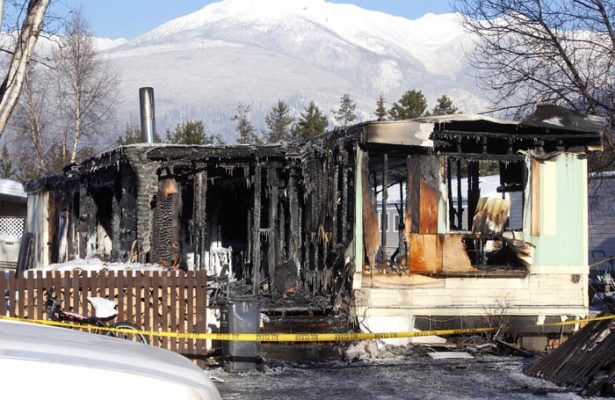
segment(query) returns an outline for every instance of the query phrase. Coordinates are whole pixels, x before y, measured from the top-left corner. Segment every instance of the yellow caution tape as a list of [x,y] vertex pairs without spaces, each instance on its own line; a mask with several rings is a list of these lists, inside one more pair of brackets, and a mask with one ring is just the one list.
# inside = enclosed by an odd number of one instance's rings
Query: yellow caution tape
[[575,325],[579,323],[591,322],[592,321],[606,320],[615,319],[615,315],[607,315],[605,316],[597,317],[584,319],[580,319],[567,321],[548,323],[538,324],[538,326],[548,327],[555,326]]
[[604,263],[612,260],[615,259],[615,256],[611,256],[606,258],[605,258],[593,263],[589,265],[590,268]]
[[[431,336],[440,336],[475,333],[492,332],[503,328],[500,327],[492,327],[457,329],[404,332],[368,333],[300,333],[293,334],[285,333],[254,334],[250,333],[233,334],[213,333],[192,333],[139,330],[121,328],[103,327],[55,321],[20,318],[4,316],[0,316],[0,319],[53,326],[121,333],[136,334],[158,337],[167,337],[196,340],[243,341],[276,342],[316,342],[339,341],[349,341],[405,338]],[[569,325],[600,320],[615,319],[615,314],[601,317],[541,324],[544,327]]]

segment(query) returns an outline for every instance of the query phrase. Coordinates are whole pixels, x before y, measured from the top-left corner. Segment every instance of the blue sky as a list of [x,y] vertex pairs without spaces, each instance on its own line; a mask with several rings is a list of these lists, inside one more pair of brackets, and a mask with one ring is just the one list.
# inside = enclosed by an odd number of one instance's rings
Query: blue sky
[[[52,10],[53,14],[59,16],[65,15],[71,7],[80,6],[89,22],[94,34],[100,37],[118,38],[123,37],[129,39],[156,27],[164,22],[200,9],[213,1],[201,0],[56,0]],[[428,12],[437,13],[450,12],[449,0],[335,0],[336,3],[351,3],[367,9],[376,10],[410,18],[417,18]]]

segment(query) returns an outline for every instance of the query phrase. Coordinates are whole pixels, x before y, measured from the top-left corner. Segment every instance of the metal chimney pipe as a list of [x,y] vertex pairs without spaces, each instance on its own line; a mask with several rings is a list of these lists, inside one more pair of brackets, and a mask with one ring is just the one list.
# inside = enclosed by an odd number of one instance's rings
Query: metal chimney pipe
[[154,95],[154,89],[151,87],[144,87],[139,89],[140,107],[142,138],[143,143],[153,144],[155,141],[156,129],[155,118]]

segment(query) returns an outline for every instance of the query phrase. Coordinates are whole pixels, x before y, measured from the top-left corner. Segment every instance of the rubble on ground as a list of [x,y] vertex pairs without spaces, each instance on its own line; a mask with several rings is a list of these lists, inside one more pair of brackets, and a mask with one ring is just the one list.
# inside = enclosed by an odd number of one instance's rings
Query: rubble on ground
[[584,327],[559,346],[535,362],[526,372],[530,376],[548,380],[559,385],[581,390],[585,396],[600,395],[615,395],[615,321],[607,319],[591,321]]

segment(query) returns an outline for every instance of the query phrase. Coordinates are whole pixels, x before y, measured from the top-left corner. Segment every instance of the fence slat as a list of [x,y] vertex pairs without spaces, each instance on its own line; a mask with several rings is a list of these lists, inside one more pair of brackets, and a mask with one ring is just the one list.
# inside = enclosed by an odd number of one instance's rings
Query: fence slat
[[87,314],[87,305],[80,301],[80,271],[73,271],[71,277],[72,295],[72,299],[75,311],[82,314]]
[[116,271],[109,271],[109,277],[107,282],[109,293],[109,299],[117,303],[117,299],[116,298],[118,286],[117,285],[118,281],[117,278]]
[[54,296],[55,295],[58,299],[60,302],[61,300],[61,288],[62,290],[61,283],[61,279],[60,272],[56,271],[51,271],[52,277],[51,282],[52,282],[51,286],[53,286],[55,290]]
[[21,318],[25,318],[26,316],[25,306],[27,301],[27,295],[25,291],[25,280],[22,273],[17,280],[18,285],[16,289],[19,295],[18,296],[17,304],[19,308],[18,310],[18,314]]
[[80,294],[80,302],[84,314],[89,315],[90,311],[90,307],[89,302],[87,299],[90,295],[89,294],[90,289],[89,287],[90,283],[89,276],[91,271],[82,271],[80,278],[81,293]]
[[[31,319],[35,318],[35,314],[36,306],[34,298],[34,279],[33,274],[29,273],[26,278],[27,296],[28,301],[27,304],[27,318]],[[23,275],[26,276],[26,274]]]
[[9,314],[14,317],[17,316],[16,297],[16,278],[14,274],[11,274],[9,280],[8,284],[9,296]]
[[[171,320],[170,329],[174,331],[179,331],[178,311],[176,306],[178,299],[178,289],[177,284],[170,287],[171,293],[170,303],[172,306],[170,310]],[[172,338],[172,343],[171,350],[178,351],[179,347],[179,343],[178,343],[181,339],[176,338]]]
[[71,306],[71,298],[70,294],[71,288],[71,271],[62,271],[61,285],[58,289],[62,289],[61,293],[59,293],[59,299],[64,308],[71,311],[78,312],[78,310]]
[[[145,330],[150,328],[144,324],[144,319],[143,312],[144,314],[142,299],[141,295],[142,291],[142,284],[143,272],[136,272],[136,276],[134,277],[133,284],[131,291],[134,292],[135,308],[134,312],[135,322],[137,325],[143,327]],[[151,342],[151,336],[150,338],[150,344]]]
[[125,301],[126,297],[124,291],[124,271],[116,271],[115,274],[116,297],[118,314],[118,320],[127,320],[124,317],[124,313]]
[[[186,274],[185,278],[186,280],[187,302],[186,306],[188,309],[188,332],[193,333],[195,332],[194,328],[196,327],[196,317],[194,308],[195,304],[196,296],[196,282],[192,279],[190,279]],[[188,348],[186,349],[188,353],[194,353],[196,344],[194,339],[190,339],[188,342]]]
[[[179,313],[180,325],[179,332],[187,332],[186,327],[186,323],[185,302],[186,298],[185,291],[185,281],[180,277],[178,281],[179,287],[179,299],[177,307],[179,308]],[[180,339],[179,352],[181,353],[185,353],[187,349],[187,339]]]
[[[160,302],[159,306],[161,314],[160,326],[159,329],[162,330],[167,330],[169,327],[168,319],[169,321],[169,309],[167,308],[168,300],[167,289],[169,282],[171,272],[167,271],[162,273],[159,277],[160,281],[159,285],[157,285],[160,297]],[[167,337],[163,337],[162,343],[162,347],[170,350],[170,345],[169,341]]]
[[122,278],[125,296],[125,309],[123,312],[122,317],[125,321],[130,316],[134,315],[133,304],[133,294],[131,290],[131,286],[129,284],[129,277],[128,275],[132,272],[128,271],[123,274]]
[[43,278],[43,271],[38,270],[31,274],[31,278],[35,281],[36,289],[35,295],[37,300],[36,305],[36,319],[40,320],[44,318],[45,296],[46,286],[44,283],[45,281]]
[[0,315],[8,315],[9,313],[7,308],[8,294],[8,281],[10,278],[11,273],[7,274],[3,273],[0,279],[0,294],[1,298],[0,305]]
[[[160,293],[158,285],[158,280],[154,278],[154,273],[150,271],[150,287],[152,291],[152,314],[154,329],[155,331],[159,331],[161,327],[160,316]],[[157,345],[163,347],[164,347],[164,343],[161,337],[157,338]]]

